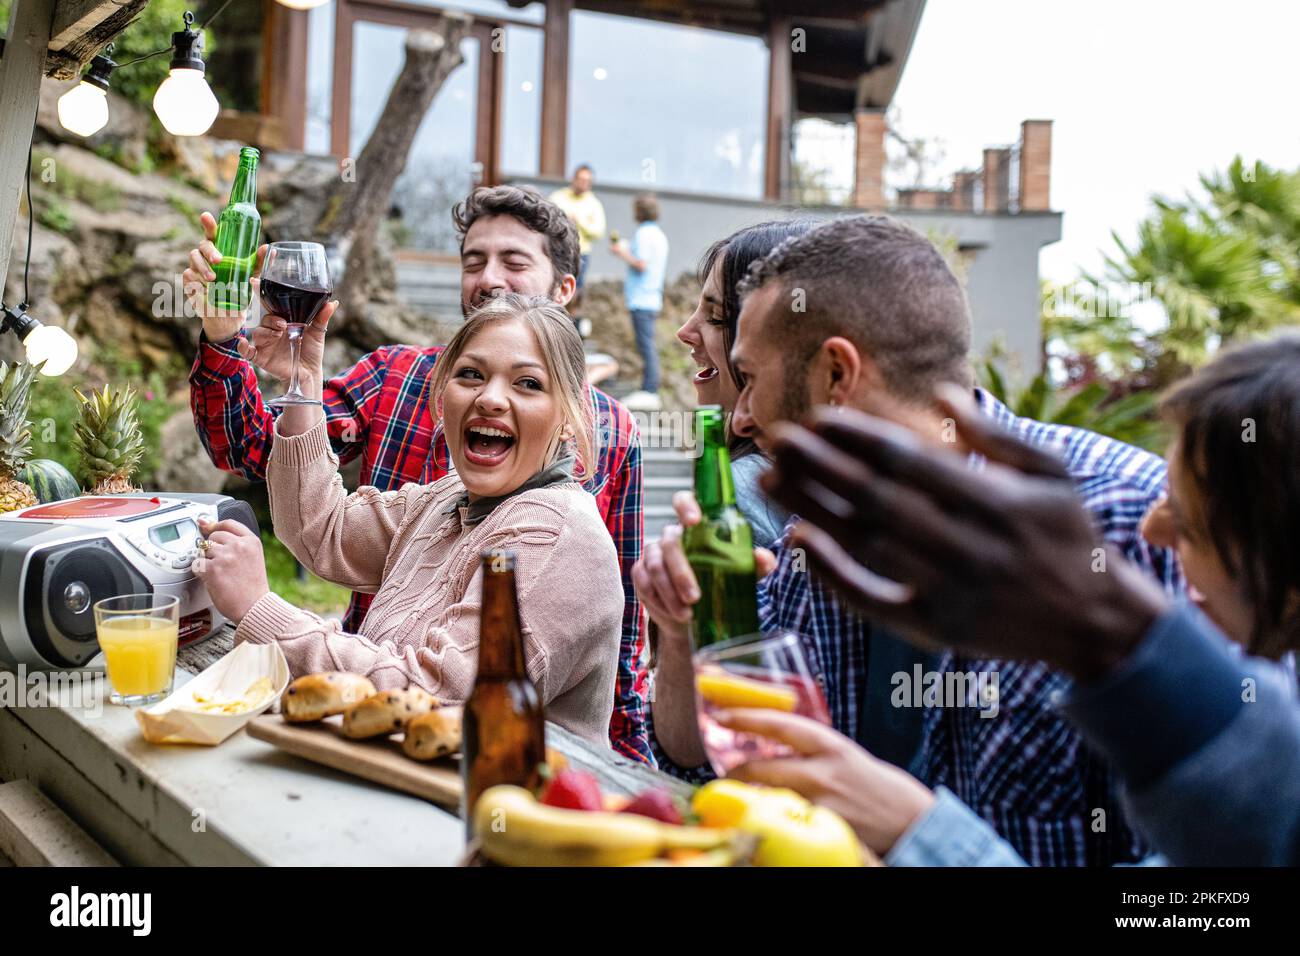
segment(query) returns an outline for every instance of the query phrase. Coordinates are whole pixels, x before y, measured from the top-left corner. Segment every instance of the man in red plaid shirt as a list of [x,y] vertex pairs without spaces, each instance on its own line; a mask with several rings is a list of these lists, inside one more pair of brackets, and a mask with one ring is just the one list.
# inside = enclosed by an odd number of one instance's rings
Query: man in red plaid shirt
[[[264,480],[276,414],[263,402],[251,361],[281,380],[288,380],[289,352],[283,320],[267,315],[261,327],[245,334],[242,314],[212,314],[206,303],[206,285],[215,278],[209,264],[221,258],[212,243],[216,221],[207,212],[200,218],[207,237],[192,253],[183,279],[189,300],[203,320],[203,333],[190,376],[192,410],[200,438],[215,465],[254,480]],[[409,482],[429,483],[446,475],[450,467],[447,448],[427,396],[427,385],[442,348],[394,345],[372,351],[349,370],[325,382],[323,401],[332,446],[342,463],[361,456],[361,483],[389,491]],[[466,313],[502,291],[545,296],[566,306],[575,293],[579,243],[573,223],[560,209],[530,190],[501,186],[477,188],[452,214],[461,239],[461,302]],[[593,387],[599,449],[594,474],[585,486],[596,498],[618,553],[626,597],[610,737],[612,748],[630,758],[653,763],[645,723],[647,681],[643,651],[641,610],[631,583],[631,568],[640,555],[643,529],[641,460],[638,427],[628,410]],[[355,634],[363,619],[371,596],[353,593],[344,626]]]

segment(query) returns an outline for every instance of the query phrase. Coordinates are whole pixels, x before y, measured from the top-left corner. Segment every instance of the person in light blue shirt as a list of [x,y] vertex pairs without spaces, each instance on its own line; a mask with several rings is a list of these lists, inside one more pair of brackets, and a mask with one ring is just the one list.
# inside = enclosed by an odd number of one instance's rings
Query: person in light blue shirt
[[645,193],[634,197],[634,216],[638,226],[629,244],[611,241],[611,253],[627,264],[628,270],[624,285],[625,302],[630,314],[638,348],[644,367],[641,389],[625,397],[622,402],[629,408],[635,410],[657,410],[662,406],[657,392],[660,384],[655,325],[662,308],[669,247],[668,239],[658,224],[660,214],[659,203],[652,194]]

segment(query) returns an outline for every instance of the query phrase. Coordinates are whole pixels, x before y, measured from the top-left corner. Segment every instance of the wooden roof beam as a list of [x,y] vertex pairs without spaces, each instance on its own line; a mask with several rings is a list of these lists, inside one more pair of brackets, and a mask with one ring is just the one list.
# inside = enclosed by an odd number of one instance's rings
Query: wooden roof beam
[[59,0],[55,7],[48,52],[44,69],[45,75],[60,79],[70,79],[76,77],[84,65],[147,7],[148,0]]
[[818,22],[864,25],[890,0],[819,0],[815,3],[809,3],[805,0],[768,0],[768,9],[772,17],[787,16],[796,19],[796,24]]

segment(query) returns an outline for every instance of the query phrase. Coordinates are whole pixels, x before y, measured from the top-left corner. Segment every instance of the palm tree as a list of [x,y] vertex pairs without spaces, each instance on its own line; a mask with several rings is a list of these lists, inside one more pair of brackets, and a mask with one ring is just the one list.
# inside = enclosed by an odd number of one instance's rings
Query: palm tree
[[1289,172],[1273,169],[1260,161],[1248,166],[1237,156],[1223,175],[1217,173],[1201,177],[1202,186],[1223,221],[1257,238],[1268,261],[1267,266],[1278,292],[1292,303],[1300,304],[1300,170]]
[[1155,414],[1156,393],[1149,389],[1127,391],[1126,386],[1097,379],[1080,384],[1056,388],[1046,373],[1040,373],[1022,390],[1014,393],[1007,385],[997,357],[987,357],[978,366],[980,385],[1019,416],[1049,423],[1085,428],[1154,452],[1162,452],[1165,442],[1164,429]]
[[1119,254],[1105,258],[1109,281],[1149,283],[1156,299],[1163,305],[1169,324],[1157,337],[1181,363],[1196,365],[1220,345],[1282,324],[1300,322],[1300,264],[1297,260],[1300,237],[1300,173],[1281,173],[1262,164],[1246,168],[1238,156],[1225,173],[1202,177],[1208,200],[1190,196],[1182,203],[1156,197],[1151,215],[1139,225],[1136,242],[1130,246],[1113,234]]

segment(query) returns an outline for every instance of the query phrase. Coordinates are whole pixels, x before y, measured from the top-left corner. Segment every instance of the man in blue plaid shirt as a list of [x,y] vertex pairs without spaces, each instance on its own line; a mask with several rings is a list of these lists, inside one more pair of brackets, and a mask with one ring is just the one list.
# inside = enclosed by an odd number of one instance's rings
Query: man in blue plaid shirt
[[[802,553],[783,544],[774,555],[759,554],[764,576],[758,594],[762,629],[788,628],[803,635],[826,696],[833,726],[878,755],[912,771],[931,787],[944,785],[993,825],[1029,863],[1040,865],[1102,865],[1134,861],[1146,854],[1140,840],[1123,818],[1111,769],[1087,748],[1054,706],[1069,680],[1040,664],[969,659],[950,653],[935,659],[913,650],[841,605],[827,587],[806,571]],[[919,233],[887,217],[857,216],[831,222],[781,247],[751,270],[732,356],[746,380],[731,422],[734,431],[765,445],[767,430],[780,421],[799,421],[816,405],[887,408],[892,418],[933,442],[956,440],[933,406],[934,386],[947,380],[969,387],[970,316],[963,291],[937,249]],[[1175,594],[1183,584],[1173,553],[1148,546],[1139,533],[1140,519],[1165,491],[1165,466],[1159,457],[1094,433],[1020,418],[984,391],[974,390],[982,411],[1014,434],[1061,457],[1103,536]],[[679,527],[671,526],[634,567],[633,580],[659,631],[651,740],[662,767],[687,777],[708,775],[695,721],[689,633],[690,606],[698,592],[681,549]],[[895,693],[916,675],[975,675],[979,699],[928,701],[918,708],[912,695]],[[684,524],[699,520],[693,500],[681,500],[677,509]]]

